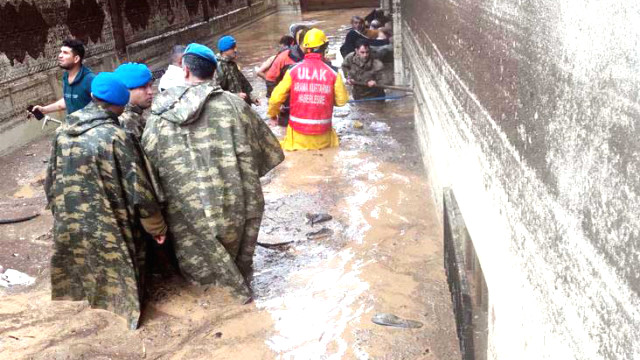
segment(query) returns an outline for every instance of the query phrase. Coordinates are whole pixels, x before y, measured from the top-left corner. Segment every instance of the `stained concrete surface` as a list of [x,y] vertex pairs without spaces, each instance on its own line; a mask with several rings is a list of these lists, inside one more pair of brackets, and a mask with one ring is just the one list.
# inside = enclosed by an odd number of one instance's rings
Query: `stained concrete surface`
[[460,1],[404,0],[395,2],[402,11],[395,30],[401,29],[403,63],[416,88],[416,124],[435,200],[441,199],[442,187],[451,187],[459,203],[485,275],[489,294],[489,359],[640,359],[640,274],[638,265],[640,254],[638,209],[640,205],[638,122],[639,112],[638,50],[640,7],[636,2],[579,0],[563,1]]
[[[266,243],[292,239],[293,245],[257,249],[253,287],[257,299],[250,305],[237,305],[223,289],[200,290],[186,285],[177,277],[154,277],[140,329],[128,332],[124,320],[108,312],[90,309],[82,303],[50,301],[49,268],[52,217],[43,209],[44,196],[40,183],[49,149],[45,138],[0,158],[0,201],[4,204],[2,215],[42,210],[41,216],[27,223],[0,226],[0,266],[16,269],[38,278],[35,285],[27,288],[0,289],[0,358],[29,359],[460,359],[453,315],[442,263],[442,232],[429,193],[414,136],[413,101],[409,99],[381,104],[357,104],[336,110],[335,125],[342,141],[339,149],[289,153],[284,163],[263,179],[267,207],[259,241]],[[280,14],[269,17],[236,34],[241,52],[241,63],[258,93],[264,91],[262,82],[255,78],[254,68],[270,53],[295,17]],[[366,14],[366,9],[305,14],[304,20],[326,30],[331,40],[331,51],[337,51],[352,13]],[[421,329],[400,329],[377,326],[369,320],[377,312],[387,312],[424,323]],[[328,212],[334,219],[312,227],[304,222],[306,212]],[[333,230],[332,236],[308,241],[305,234],[323,227]],[[353,126],[355,119],[365,124],[361,130]],[[257,111],[265,114],[264,103]]]

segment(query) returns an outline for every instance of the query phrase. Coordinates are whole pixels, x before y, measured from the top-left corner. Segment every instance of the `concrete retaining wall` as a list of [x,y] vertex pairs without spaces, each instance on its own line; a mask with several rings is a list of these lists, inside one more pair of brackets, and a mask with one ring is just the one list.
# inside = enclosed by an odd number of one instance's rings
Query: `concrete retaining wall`
[[[273,0],[181,0],[177,1],[161,0],[70,0],[16,1],[0,0],[0,90],[0,133],[2,137],[0,152],[43,135],[36,121],[24,121],[26,105],[49,103],[61,97],[61,82],[62,72],[57,66],[56,60],[61,42],[66,37],[76,37],[84,41],[87,46],[86,64],[96,72],[111,70],[124,60],[144,61],[153,69],[166,67],[168,51],[172,45],[197,41],[212,45],[219,34],[276,11],[280,4]],[[59,118],[65,115],[61,113],[54,115]]]
[[640,359],[640,237],[640,180],[640,115],[640,55],[637,44],[640,34],[640,5],[633,2],[584,0],[526,2],[506,0],[477,1],[395,0],[396,46],[403,51],[397,53],[396,72],[399,82],[412,81],[416,92],[416,123],[435,202],[441,203],[443,187],[452,187],[485,276],[489,295],[488,318],[488,359]]

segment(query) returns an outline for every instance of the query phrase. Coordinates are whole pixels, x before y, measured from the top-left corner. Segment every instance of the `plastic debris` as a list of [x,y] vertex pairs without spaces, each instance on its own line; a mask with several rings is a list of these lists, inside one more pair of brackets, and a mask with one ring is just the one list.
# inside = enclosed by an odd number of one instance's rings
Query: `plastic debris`
[[35,278],[28,275],[19,271],[12,269],[6,269],[0,276],[0,286],[7,287],[16,286],[18,285],[29,286],[35,283]]
[[370,129],[376,132],[386,132],[390,130],[390,128],[386,123],[380,122],[372,122],[370,125]]
[[420,328],[424,325],[422,323],[414,320],[403,319],[393,314],[385,313],[378,313],[372,317],[372,322],[379,325],[386,326],[405,328]]

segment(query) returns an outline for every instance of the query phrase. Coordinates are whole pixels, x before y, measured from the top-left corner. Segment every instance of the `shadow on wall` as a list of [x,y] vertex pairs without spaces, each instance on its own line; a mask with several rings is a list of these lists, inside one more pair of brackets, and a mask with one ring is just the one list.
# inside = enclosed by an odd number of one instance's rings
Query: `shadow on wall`
[[452,190],[447,188],[443,190],[444,196],[443,202],[444,206],[443,214],[444,224],[444,263],[451,294],[461,352],[464,360],[487,360],[488,324],[488,291],[484,276],[470,236]]
[[44,54],[49,27],[35,4],[30,4],[26,2],[21,2],[16,5],[9,3],[0,6],[0,48],[0,53],[4,53],[8,58],[12,66],[17,62],[24,62],[27,54],[33,58],[37,58]]

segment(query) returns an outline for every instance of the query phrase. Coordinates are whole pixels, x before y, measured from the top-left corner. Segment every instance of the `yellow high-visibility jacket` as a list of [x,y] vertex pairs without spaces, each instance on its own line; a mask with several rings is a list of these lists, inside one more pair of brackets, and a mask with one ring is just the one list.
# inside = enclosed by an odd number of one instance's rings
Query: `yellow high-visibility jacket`
[[[269,100],[268,111],[267,113],[270,118],[274,118],[278,115],[281,105],[287,100],[292,84],[292,78],[290,74],[290,70],[288,70],[281,81],[273,91]],[[341,75],[338,72],[334,86],[334,106],[342,107],[348,102],[348,93]]]

